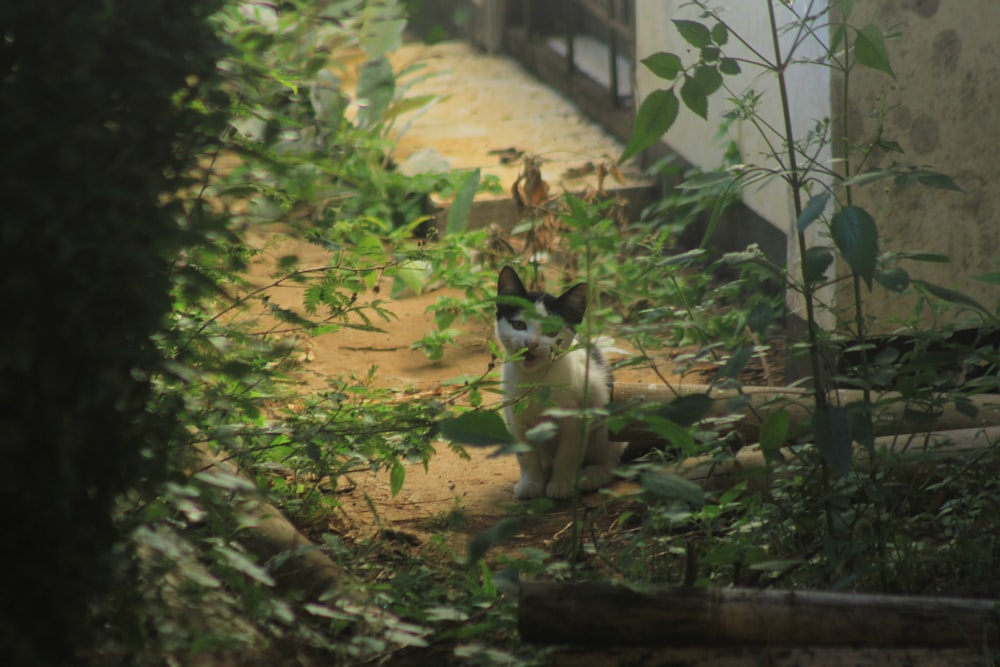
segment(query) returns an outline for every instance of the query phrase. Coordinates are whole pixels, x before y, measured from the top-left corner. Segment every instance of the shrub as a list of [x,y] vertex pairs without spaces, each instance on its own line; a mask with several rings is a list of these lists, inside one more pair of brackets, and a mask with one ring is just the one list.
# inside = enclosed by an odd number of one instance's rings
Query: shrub
[[211,138],[216,117],[192,102],[213,78],[221,46],[206,20],[219,3],[167,0],[112,4],[90,0],[65,4],[12,0],[0,8],[0,143],[0,182],[5,208],[0,230],[1,285],[8,317],[0,335],[0,450],[7,473],[0,485],[0,502],[9,509],[2,533],[15,583],[4,588],[0,640],[10,664],[67,664],[89,634],[85,621],[87,604],[109,586],[111,549],[116,538],[110,518],[115,498],[144,474],[155,474],[167,436],[175,426],[168,414],[146,413],[149,378],[161,361],[151,340],[171,306],[168,256],[185,242],[185,234],[177,225],[172,195],[184,186],[195,155]]

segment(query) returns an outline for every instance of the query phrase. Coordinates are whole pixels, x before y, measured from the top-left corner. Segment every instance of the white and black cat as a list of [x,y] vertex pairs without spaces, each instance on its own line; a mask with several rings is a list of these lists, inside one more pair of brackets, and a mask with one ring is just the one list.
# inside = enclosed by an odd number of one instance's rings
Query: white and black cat
[[[611,481],[623,446],[609,441],[606,425],[591,418],[589,434],[585,434],[583,420],[578,416],[546,416],[548,409],[578,410],[603,407],[609,402],[612,388],[612,373],[597,348],[588,349],[576,343],[575,326],[582,321],[587,304],[587,287],[585,283],[577,284],[558,297],[542,292],[529,292],[513,269],[505,265],[498,277],[496,335],[511,358],[502,365],[502,386],[506,404],[505,415],[508,426],[518,441],[530,445],[533,451],[518,453],[521,476],[514,489],[515,496],[524,499],[542,496],[558,499],[572,497],[579,472],[581,491],[591,491]],[[531,444],[525,433],[544,421],[556,425],[555,434],[539,443]]]

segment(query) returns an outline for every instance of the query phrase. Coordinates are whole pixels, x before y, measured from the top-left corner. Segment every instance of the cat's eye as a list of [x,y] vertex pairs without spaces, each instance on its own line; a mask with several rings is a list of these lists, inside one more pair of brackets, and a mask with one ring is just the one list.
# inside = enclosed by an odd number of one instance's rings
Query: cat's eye
[[514,330],[519,331],[523,331],[527,329],[527,325],[524,321],[516,320],[511,320],[511,325]]

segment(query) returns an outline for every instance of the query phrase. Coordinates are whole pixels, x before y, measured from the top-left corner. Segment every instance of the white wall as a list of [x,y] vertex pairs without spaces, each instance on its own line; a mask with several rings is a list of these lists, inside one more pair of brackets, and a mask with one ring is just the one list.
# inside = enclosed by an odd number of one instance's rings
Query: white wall
[[[663,140],[690,163],[709,169],[720,166],[724,146],[714,140],[729,104],[726,100],[752,89],[763,95],[757,112],[771,127],[783,129],[778,86],[774,76],[748,63],[741,62],[742,74],[725,78],[725,87],[710,98],[708,121],[683,108],[676,123]],[[641,64],[641,60],[658,51],[676,52],[686,64],[696,61],[698,53],[679,36],[671,19],[699,19],[699,10],[684,0],[636,0],[637,95],[640,101],[651,92],[670,83],[656,77]],[[791,65],[786,72],[787,88],[791,97],[793,131],[797,137],[804,137],[817,121],[830,116],[830,77],[827,69],[819,65]],[[765,58],[773,61],[774,53],[766,3],[759,0],[714,0],[710,5],[722,10],[720,16],[754,49]],[[744,192],[744,201],[749,207],[792,239],[788,232],[794,224],[793,204],[787,186],[778,178],[762,186],[753,185]],[[739,145],[744,163],[778,168],[777,164],[767,156],[771,149],[755,127],[746,123],[731,128],[730,135]],[[730,34],[729,41],[722,55],[759,61],[759,57]],[[800,59],[814,58],[824,52],[814,38],[806,38],[796,53]],[[789,242],[787,262],[792,275],[799,275],[798,250],[794,242]],[[779,2],[775,2],[778,26],[787,25],[793,17]],[[784,58],[795,36],[795,32],[785,32],[780,40]],[[809,4],[820,5],[822,0],[794,0],[796,11],[804,12]],[[772,146],[783,151],[783,144],[777,135],[768,134]],[[830,159],[829,149],[823,149],[818,158],[828,164]],[[801,305],[792,299],[788,306],[794,310]],[[817,36],[826,41],[828,35],[823,31]],[[820,225],[815,225],[808,230],[814,234]],[[832,293],[820,297],[832,299]],[[808,239],[811,246],[817,239]]]

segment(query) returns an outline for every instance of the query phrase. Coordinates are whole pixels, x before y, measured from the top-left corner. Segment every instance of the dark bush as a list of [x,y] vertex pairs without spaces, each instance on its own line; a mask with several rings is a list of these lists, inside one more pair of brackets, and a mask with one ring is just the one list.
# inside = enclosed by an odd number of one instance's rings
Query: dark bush
[[168,415],[147,412],[150,377],[162,361],[152,341],[170,307],[170,261],[186,238],[171,194],[185,186],[195,155],[211,141],[220,119],[191,102],[213,83],[221,46],[207,19],[220,3],[180,0],[40,2],[36,0],[8,0],[0,5],[0,250],[0,289],[5,313],[0,331],[0,499],[5,512],[0,534],[7,564],[0,604],[0,651],[7,664],[67,664],[92,634],[86,620],[90,602],[99,601],[110,581],[112,548],[117,538],[111,521],[114,500],[139,479],[152,477],[175,425]]

